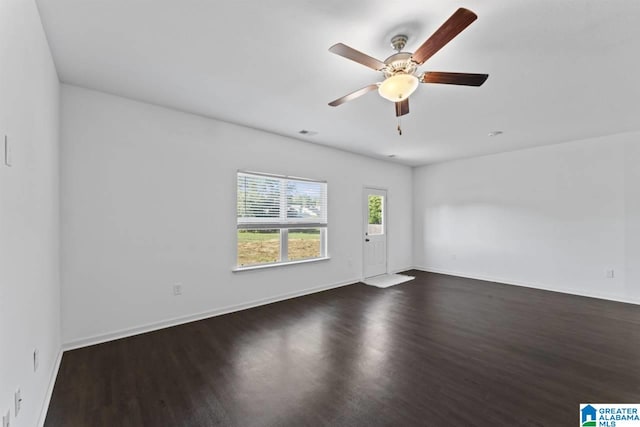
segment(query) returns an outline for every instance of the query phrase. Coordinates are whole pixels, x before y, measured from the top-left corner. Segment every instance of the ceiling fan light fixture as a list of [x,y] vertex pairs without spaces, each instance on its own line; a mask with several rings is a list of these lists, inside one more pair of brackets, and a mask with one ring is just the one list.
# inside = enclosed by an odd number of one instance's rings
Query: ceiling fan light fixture
[[378,91],[381,96],[389,101],[396,102],[402,101],[408,98],[417,88],[419,84],[419,81],[417,77],[411,74],[406,74],[400,73],[389,77],[380,84]]

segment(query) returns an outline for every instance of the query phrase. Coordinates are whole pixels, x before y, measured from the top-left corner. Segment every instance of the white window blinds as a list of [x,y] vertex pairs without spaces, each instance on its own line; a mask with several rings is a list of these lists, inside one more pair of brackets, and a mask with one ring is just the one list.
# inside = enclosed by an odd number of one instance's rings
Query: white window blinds
[[327,182],[309,180],[301,178],[286,177],[248,172],[237,172],[237,221],[239,229],[279,228],[284,229],[293,228],[327,227]]

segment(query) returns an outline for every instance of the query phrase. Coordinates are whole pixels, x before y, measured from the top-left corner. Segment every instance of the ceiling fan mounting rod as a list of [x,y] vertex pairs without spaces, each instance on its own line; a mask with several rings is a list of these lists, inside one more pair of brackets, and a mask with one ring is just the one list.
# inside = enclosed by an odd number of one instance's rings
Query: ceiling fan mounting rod
[[392,48],[398,52],[402,51],[406,45],[408,38],[406,35],[398,34],[400,35],[395,35],[391,40],[391,44]]

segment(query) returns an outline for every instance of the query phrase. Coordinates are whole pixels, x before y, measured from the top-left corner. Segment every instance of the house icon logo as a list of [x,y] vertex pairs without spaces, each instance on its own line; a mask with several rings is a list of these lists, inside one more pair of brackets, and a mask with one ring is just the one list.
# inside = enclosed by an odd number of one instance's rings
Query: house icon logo
[[589,404],[588,404],[581,408],[581,426],[585,427],[590,426],[597,426],[596,420],[597,414],[596,408]]

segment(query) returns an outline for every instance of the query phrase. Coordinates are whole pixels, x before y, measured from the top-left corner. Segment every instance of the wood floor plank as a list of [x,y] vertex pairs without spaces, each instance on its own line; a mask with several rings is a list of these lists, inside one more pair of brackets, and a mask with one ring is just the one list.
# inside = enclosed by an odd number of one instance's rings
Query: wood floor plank
[[385,289],[357,284],[64,353],[45,424],[49,427],[102,426],[409,426],[413,425],[484,426],[554,426],[577,425],[580,402],[640,402],[640,310],[638,306],[411,270],[416,280]]

